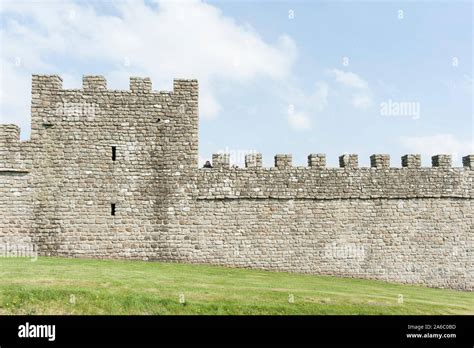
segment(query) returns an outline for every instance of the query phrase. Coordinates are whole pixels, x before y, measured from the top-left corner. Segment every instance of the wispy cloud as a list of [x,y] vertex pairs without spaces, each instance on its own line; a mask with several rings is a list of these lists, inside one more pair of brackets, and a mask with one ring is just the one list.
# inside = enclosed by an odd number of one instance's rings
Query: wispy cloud
[[[169,88],[173,78],[198,78],[201,84],[200,107],[201,117],[210,119],[217,116],[221,108],[213,81],[220,80],[248,83],[259,77],[275,80],[286,79],[297,56],[296,45],[290,37],[282,34],[275,43],[266,42],[252,27],[245,23],[239,23],[224,14],[214,6],[196,0],[185,2],[158,1],[157,6],[150,6],[141,1],[121,1],[116,3],[108,2],[112,14],[104,15],[91,6],[70,1],[53,2],[44,7],[42,3],[8,1],[2,4],[1,13],[10,15],[0,33],[2,43],[1,110],[7,110],[10,122],[27,123],[28,115],[23,112],[30,98],[24,87],[30,85],[30,73],[69,73],[79,67],[77,73],[104,73],[112,84],[127,80],[130,75],[151,76],[155,89]],[[92,71],[82,71],[83,66],[94,67]],[[68,61],[67,68],[60,61]]]
[[316,119],[316,114],[320,113],[327,107],[328,101],[328,84],[323,81],[319,81],[314,84],[313,90],[309,93],[306,93],[301,89],[291,84],[287,86],[282,93],[282,98],[288,103],[288,123],[291,128],[298,131],[312,129],[314,122]]
[[365,110],[371,107],[373,104],[372,94],[368,83],[357,74],[352,72],[346,72],[335,68],[329,70],[328,73],[333,77],[335,81],[341,85],[350,89],[352,95],[351,102],[354,108]]
[[341,70],[337,69],[332,69],[328,71],[334,76],[334,77],[336,81],[348,87],[350,87],[356,89],[367,89],[369,84],[358,75],[352,72],[345,72]]
[[311,129],[312,125],[311,119],[309,115],[303,112],[289,112],[288,116],[288,120],[290,127],[296,130],[307,130]]

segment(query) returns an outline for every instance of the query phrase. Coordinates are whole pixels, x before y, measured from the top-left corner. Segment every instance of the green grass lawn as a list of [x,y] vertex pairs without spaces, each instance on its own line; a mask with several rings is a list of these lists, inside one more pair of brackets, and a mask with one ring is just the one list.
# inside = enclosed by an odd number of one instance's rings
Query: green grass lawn
[[[0,314],[474,314],[474,293],[392,284],[383,282],[322,276],[305,275],[219,267],[214,266],[132,261],[74,259],[41,257],[34,263],[30,259],[12,258],[0,258]],[[399,297],[403,295],[403,303],[399,303]],[[295,302],[288,303],[292,295]],[[185,303],[179,301],[184,297]]]

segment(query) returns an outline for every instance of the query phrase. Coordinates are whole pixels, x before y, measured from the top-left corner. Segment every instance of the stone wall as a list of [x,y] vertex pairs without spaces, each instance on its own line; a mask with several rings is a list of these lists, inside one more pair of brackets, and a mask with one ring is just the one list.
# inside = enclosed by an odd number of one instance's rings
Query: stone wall
[[32,248],[33,244],[31,238],[31,228],[33,221],[32,207],[33,203],[32,176],[30,175],[31,165],[31,158],[29,148],[29,142],[20,142],[20,130],[18,126],[14,125],[0,125],[0,256],[13,255],[27,248]]
[[234,169],[227,166],[211,169],[200,169],[191,178],[185,177],[179,182],[177,191],[183,195],[172,211],[173,217],[169,222],[177,256],[171,260],[320,274],[328,274],[469,290],[473,289],[474,258],[473,251],[474,241],[473,172],[470,167],[460,168],[437,167],[431,168],[347,168],[291,168],[286,165],[282,168],[250,168]]
[[32,140],[20,142],[18,126],[0,124],[0,241],[28,242],[37,246],[41,254],[77,257],[121,258],[201,263],[375,279],[440,287],[473,290],[474,258],[473,204],[474,155],[463,157],[463,168],[451,168],[451,158],[446,155],[433,156],[431,168],[421,168],[420,155],[406,155],[401,159],[402,168],[390,168],[390,156],[385,154],[371,155],[371,168],[358,168],[358,155],[351,154],[340,156],[340,168],[326,168],[325,154],[309,154],[307,167],[293,167],[291,154],[275,155],[275,168],[262,168],[261,154],[248,154],[245,168],[232,168],[227,154],[213,154],[214,169],[198,169],[198,88],[196,80],[174,80],[173,91],[153,91],[149,78],[130,78],[130,91],[107,90],[106,80],[100,76],[84,76],[83,89],[63,90],[61,77],[34,75],[32,87]]

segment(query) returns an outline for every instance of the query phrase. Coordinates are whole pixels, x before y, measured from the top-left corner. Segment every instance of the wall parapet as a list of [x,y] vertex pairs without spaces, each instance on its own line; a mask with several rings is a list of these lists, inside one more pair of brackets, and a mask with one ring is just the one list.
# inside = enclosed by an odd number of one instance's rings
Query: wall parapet
[[25,141],[25,142],[20,141],[20,129],[18,126],[11,124],[6,124],[4,125],[0,125],[0,172],[9,172],[13,173],[20,172],[27,172],[31,166],[31,158],[29,148],[29,142]]
[[66,92],[71,91],[78,92],[82,91],[88,94],[108,92],[106,93],[121,93],[126,92],[138,95],[152,93],[156,94],[171,93],[181,94],[184,93],[192,93],[197,92],[198,84],[197,80],[191,79],[173,79],[173,91],[156,91],[152,89],[152,83],[150,77],[129,77],[129,90],[112,90],[107,88],[107,81],[105,77],[100,75],[84,75],[82,79],[82,89],[63,89],[63,81],[61,77],[57,75],[32,75],[32,90],[33,98],[38,97],[42,94],[46,94],[50,95],[51,92],[60,91]]
[[357,168],[358,166],[358,155],[354,154],[344,154],[339,157],[339,166],[342,168]]
[[402,167],[411,168],[420,168],[421,166],[421,155],[417,154],[409,154],[402,156]]
[[292,155],[288,154],[276,154],[274,158],[275,167],[278,168],[283,169],[292,167]]
[[0,127],[0,144],[5,145],[12,144],[16,143],[20,141],[20,129],[21,128],[16,125],[12,124],[1,124]]
[[248,168],[261,168],[262,166],[262,156],[260,153],[256,153],[254,154],[247,154],[245,157],[245,167]]
[[445,169],[441,167],[412,169],[404,168],[386,168],[382,170],[371,168],[329,168],[314,170],[310,167],[276,168],[256,168],[252,167],[222,170],[197,170],[190,181],[191,185],[181,184],[187,187],[187,193],[196,199],[232,199],[255,198],[302,199],[374,199],[445,198],[468,199],[474,198],[474,172],[467,167]]
[[435,167],[440,167],[447,168],[451,167],[451,156],[449,155],[434,155],[436,156],[432,156],[432,166]]
[[321,154],[317,153],[319,154],[312,154],[308,155],[308,167],[319,168],[321,169],[326,167],[326,156],[325,154]]
[[[267,167],[270,169],[278,169],[283,170],[292,168],[325,169],[332,169],[326,167],[326,154],[312,154],[308,155],[308,163],[307,167],[293,167],[291,154],[277,154],[274,158],[274,167]],[[383,170],[395,168],[390,166],[390,155],[386,154],[374,154],[370,156],[370,167]],[[339,167],[348,170],[355,170],[359,168],[358,158],[358,154],[344,154],[339,157]],[[401,167],[408,169],[421,169],[421,155],[417,154],[409,154],[401,156]],[[450,169],[452,166],[452,159],[451,155],[435,155],[431,157],[432,168],[445,169]],[[230,165],[230,154],[219,153],[211,155],[215,163],[215,168],[240,169]],[[259,152],[258,154],[249,154],[245,155],[245,168],[254,169],[262,168],[262,156]],[[464,168],[474,168],[474,155],[467,155],[462,158]]]
[[371,167],[376,168],[389,168],[390,166],[390,155],[386,154],[375,154],[370,156]]
[[214,168],[220,168],[227,169],[229,168],[230,160],[230,156],[227,154],[213,154],[212,157],[212,164]]

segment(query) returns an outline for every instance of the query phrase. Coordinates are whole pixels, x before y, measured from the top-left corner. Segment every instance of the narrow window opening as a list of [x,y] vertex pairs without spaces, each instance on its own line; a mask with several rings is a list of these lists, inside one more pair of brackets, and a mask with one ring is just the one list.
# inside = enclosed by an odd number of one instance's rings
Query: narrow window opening
[[111,215],[114,216],[115,216],[116,210],[116,205],[117,204],[113,203],[111,205]]
[[112,161],[115,161],[116,159],[116,146],[112,146]]

